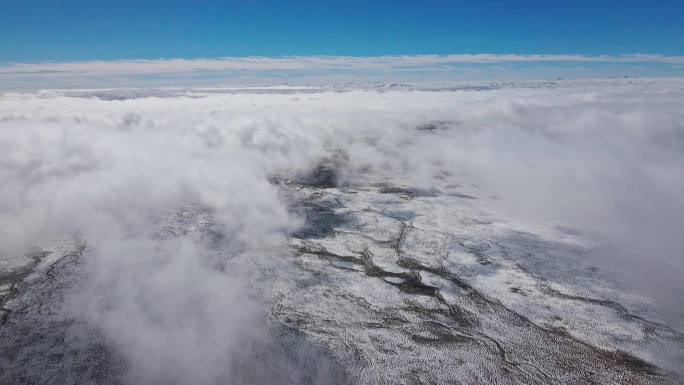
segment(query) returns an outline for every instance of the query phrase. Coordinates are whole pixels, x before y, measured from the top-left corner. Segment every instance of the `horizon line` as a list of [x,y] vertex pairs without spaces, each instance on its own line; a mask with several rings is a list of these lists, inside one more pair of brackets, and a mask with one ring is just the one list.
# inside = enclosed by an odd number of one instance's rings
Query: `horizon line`
[[[466,64],[527,63],[583,63],[643,63],[684,64],[684,55],[669,55],[637,53],[614,55],[603,54],[599,55],[573,54],[514,54],[492,53],[469,53],[463,54],[373,55],[317,55],[235,56],[165,57],[151,58],[99,59],[17,61],[0,61],[0,74],[18,74],[30,72],[37,72],[79,70],[110,70],[120,74],[143,70],[147,67],[153,71],[232,70],[283,70],[341,68],[346,69],[371,69],[433,65]],[[111,66],[120,68],[105,68]]]

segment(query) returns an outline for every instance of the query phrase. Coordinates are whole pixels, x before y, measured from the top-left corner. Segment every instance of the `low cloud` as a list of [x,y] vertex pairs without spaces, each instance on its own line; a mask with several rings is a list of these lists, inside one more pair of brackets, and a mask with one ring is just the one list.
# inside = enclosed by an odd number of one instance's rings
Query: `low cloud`
[[367,57],[337,56],[230,57],[183,59],[157,59],[20,63],[0,63],[0,81],[5,84],[3,88],[42,88],[49,84],[53,87],[63,87],[142,86],[178,85],[185,82],[196,84],[203,81],[207,84],[262,84],[272,82],[288,82],[292,83],[313,82],[320,83],[352,80],[373,81],[426,81],[445,80],[445,76],[453,80],[463,80],[501,78],[531,78],[621,76],[627,74],[656,75],[683,75],[684,57],[646,54],[616,55],[551,55],[481,54],[460,54],[456,55],[416,55]]
[[[240,345],[264,332],[252,326],[259,317],[259,307],[247,294],[250,261],[274,256],[286,235],[301,225],[268,177],[300,175],[314,169],[323,159],[344,152],[348,184],[367,174],[385,178],[401,175],[415,188],[432,189],[447,170],[456,183],[477,183],[484,196],[499,195],[504,215],[527,220],[553,220],[576,228],[605,247],[604,264],[635,278],[635,288],[664,294],[675,304],[681,291],[684,208],[679,192],[684,191],[684,84],[678,79],[625,83],[585,83],[555,88],[523,88],[470,92],[377,91],[326,92],[292,95],[276,93],[189,95],[111,100],[68,96],[62,93],[5,93],[0,98],[0,255],[9,255],[35,241],[64,233],[77,235],[88,243],[88,277],[78,298],[75,314],[97,325],[131,364],[131,377],[143,383],[174,381],[210,384],[230,374],[222,363],[240,358]],[[199,230],[178,231],[174,237],[165,237],[160,223],[179,210],[203,216],[223,234],[221,254],[208,246]],[[433,131],[415,129],[430,122],[445,122]]]
[[612,55],[525,55],[503,54],[463,54],[459,55],[419,55],[363,57],[347,56],[294,56],[272,57],[235,57],[184,59],[156,59],[97,61],[51,62],[35,63],[11,63],[0,66],[0,74],[65,73],[73,73],[97,75],[110,74],[132,74],[173,73],[187,71],[222,70],[305,70],[328,69],[383,69],[390,70],[405,67],[470,63],[551,62],[574,62],[641,63],[661,63],[684,64],[684,57],[640,54],[610,56]]

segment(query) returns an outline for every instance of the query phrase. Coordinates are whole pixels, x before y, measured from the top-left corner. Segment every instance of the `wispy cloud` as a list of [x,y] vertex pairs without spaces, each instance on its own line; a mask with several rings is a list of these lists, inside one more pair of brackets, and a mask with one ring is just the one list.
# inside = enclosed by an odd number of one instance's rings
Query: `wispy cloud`
[[171,73],[189,71],[222,70],[297,70],[320,69],[389,69],[418,66],[483,63],[540,62],[587,62],[616,63],[661,63],[684,64],[684,56],[669,56],[640,54],[613,56],[605,55],[594,56],[578,55],[530,55],[496,54],[463,54],[459,55],[433,55],[358,57],[352,56],[295,56],[273,57],[233,57],[186,59],[153,59],[133,60],[15,63],[0,65],[0,74],[72,73],[91,74],[132,74]]
[[[424,78],[427,73],[433,74],[432,81],[447,74],[480,79],[500,76],[521,77],[521,70],[533,68],[535,76],[544,77],[544,71],[539,68],[548,70],[561,67],[569,76],[573,76],[573,70],[581,76],[603,76],[612,72],[606,70],[606,66],[616,74],[639,65],[659,68],[643,75],[672,75],[672,68],[684,68],[684,56],[671,56],[640,54],[611,56],[607,55],[527,55],[505,54],[460,54],[456,55],[416,55],[367,57],[341,56],[230,57],[185,59],[157,59],[20,63],[0,63],[0,82],[6,84],[4,88],[23,87],[122,85],[145,82],[149,85],[169,85],[171,82],[160,82],[159,78],[180,82],[189,78],[218,81],[249,82],[261,78],[274,78],[292,80],[330,79],[336,81],[357,78],[378,80],[378,74],[405,79],[408,73],[419,74]],[[559,71],[547,71],[548,76],[557,76]],[[640,70],[633,70],[638,75]]]

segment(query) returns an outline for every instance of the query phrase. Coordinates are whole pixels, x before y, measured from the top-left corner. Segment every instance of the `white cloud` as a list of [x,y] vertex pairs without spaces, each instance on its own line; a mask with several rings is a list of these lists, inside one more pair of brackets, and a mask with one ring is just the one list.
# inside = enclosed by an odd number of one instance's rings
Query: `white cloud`
[[[440,171],[449,171],[457,183],[478,183],[486,194],[500,195],[511,215],[532,219],[553,219],[574,226],[611,247],[607,261],[633,275],[638,283],[663,289],[666,294],[681,293],[684,210],[680,192],[684,190],[684,85],[678,79],[617,84],[584,83],[571,87],[491,90],[484,92],[323,92],[296,96],[281,94],[219,94],[197,97],[141,98],[115,101],[70,97],[58,92],[0,95],[0,243],[3,253],[57,233],[77,233],[89,243],[91,277],[80,300],[82,316],[101,327],[125,357],[134,362],[133,373],[140,381],[176,379],[207,385],[226,373],[222,362],[239,355],[240,334],[260,333],[250,327],[255,311],[244,298],[239,269],[189,236],[176,240],[159,239],[154,233],[159,219],[188,204],[207,209],[230,242],[235,258],[260,258],[273,252],[285,233],[299,224],[267,177],[274,175],[293,175],[313,169],[321,159],[339,150],[349,154],[348,176],[353,179],[360,169],[377,177],[403,175],[416,187],[432,188]],[[454,122],[450,129],[429,135],[415,130],[416,125],[435,120]],[[229,267],[224,275],[214,268],[225,263]],[[402,62],[433,60],[428,57],[413,57]],[[119,64],[103,63],[102,72]]]
[[11,63],[0,66],[0,74],[47,73],[52,72],[100,75],[105,74],[135,74],[172,73],[188,71],[225,70],[301,70],[324,69],[394,69],[404,67],[469,63],[545,62],[588,62],[627,63],[671,63],[684,64],[684,57],[640,54],[612,56],[608,55],[589,56],[585,55],[526,55],[504,54],[463,54],[459,55],[417,55],[365,57],[339,56],[295,56],[273,57],[234,57],[212,58],[96,61],[54,62],[32,63]]
[[[684,64],[684,57],[642,54],[622,55],[527,55],[505,54],[460,54],[456,55],[417,55],[364,57],[336,56],[235,57],[184,59],[158,59],[21,63],[10,63],[0,64],[0,81],[7,83],[6,87],[17,87],[50,88],[50,84],[69,87],[87,85],[95,87],[127,80],[126,85],[154,84],[150,77],[173,77],[178,82],[179,78],[191,77],[195,83],[200,82],[206,77],[215,81],[234,82],[241,78],[247,81],[270,79],[281,82],[315,79],[319,81],[326,78],[333,81],[340,79],[342,74],[354,74],[358,79],[367,77],[378,79],[381,73],[385,78],[406,79],[406,70],[443,73],[445,69],[456,70],[454,76],[468,76],[466,71],[472,66],[525,64],[542,66],[542,70],[536,69],[537,76],[544,77],[544,72],[552,69],[547,67],[559,64],[572,65],[611,65],[620,68],[614,74],[621,74],[626,66],[644,64],[660,66],[680,66]],[[498,69],[498,71],[513,77],[520,76],[522,72]],[[584,71],[584,75],[604,76],[604,71]],[[490,75],[497,70],[489,70],[478,76]],[[573,74],[570,69],[565,68],[565,73]]]

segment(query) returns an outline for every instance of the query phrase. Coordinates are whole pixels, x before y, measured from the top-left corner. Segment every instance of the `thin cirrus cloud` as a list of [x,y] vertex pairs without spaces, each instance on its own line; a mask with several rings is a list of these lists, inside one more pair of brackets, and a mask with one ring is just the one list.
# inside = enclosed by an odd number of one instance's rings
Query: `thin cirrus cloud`
[[670,56],[641,54],[619,55],[527,55],[505,54],[459,54],[455,55],[416,55],[367,57],[337,56],[231,57],[186,59],[139,59],[133,60],[14,63],[0,64],[0,80],[10,88],[61,86],[104,85],[124,85],[133,80],[150,82],[146,85],[162,85],[154,78],[188,78],[221,81],[227,80],[248,82],[275,77],[292,81],[300,80],[331,81],[344,80],[344,75],[369,80],[391,77],[395,80],[429,80],[431,75],[439,74],[440,80],[447,73],[466,80],[507,76],[511,78],[526,77],[524,73],[533,69],[535,77],[556,76],[556,70],[560,66],[567,75],[578,77],[617,75],[627,73],[647,76],[681,74],[684,63],[684,56]]

